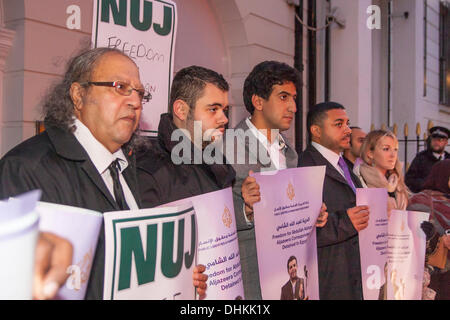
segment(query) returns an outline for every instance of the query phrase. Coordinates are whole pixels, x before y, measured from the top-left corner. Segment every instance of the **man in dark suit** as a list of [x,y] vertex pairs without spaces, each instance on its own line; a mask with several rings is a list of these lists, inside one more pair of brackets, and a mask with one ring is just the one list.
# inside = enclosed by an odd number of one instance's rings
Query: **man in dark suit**
[[[55,86],[48,96],[43,105],[45,117],[45,131],[21,143],[6,154],[0,162],[0,198],[3,199],[35,189],[42,190],[42,201],[84,208],[101,212],[134,209],[139,209],[140,205],[137,189],[137,181],[133,148],[138,139],[135,133],[139,122],[143,103],[149,101],[151,97],[140,81],[139,71],[134,61],[119,50],[107,48],[96,48],[82,53],[71,60],[62,81]],[[98,241],[86,295],[88,299],[103,299],[104,254],[105,246],[104,231],[102,230]],[[194,274],[194,281],[198,275]]]
[[361,187],[359,180],[349,169],[342,157],[342,152],[349,147],[350,136],[349,119],[343,106],[333,102],[325,102],[311,108],[307,116],[307,125],[311,138],[311,142],[303,153],[299,154],[299,167],[326,165],[326,172],[323,191],[323,201],[326,205],[328,213],[328,222],[323,228],[317,229],[318,262],[319,276],[319,287],[320,299],[362,299],[362,290],[358,232],[368,226],[369,213],[367,206],[356,206],[355,188]]
[[412,162],[405,176],[405,183],[412,192],[417,193],[423,190],[423,186],[427,177],[430,174],[432,166],[441,160],[450,159],[450,154],[445,149],[447,146],[450,132],[446,127],[436,126],[429,129],[430,135],[427,142],[427,149],[418,153]]
[[297,276],[297,260],[295,256],[291,256],[288,260],[287,265],[287,270],[290,277],[286,284],[282,287],[280,300],[304,300],[305,296],[304,279]]

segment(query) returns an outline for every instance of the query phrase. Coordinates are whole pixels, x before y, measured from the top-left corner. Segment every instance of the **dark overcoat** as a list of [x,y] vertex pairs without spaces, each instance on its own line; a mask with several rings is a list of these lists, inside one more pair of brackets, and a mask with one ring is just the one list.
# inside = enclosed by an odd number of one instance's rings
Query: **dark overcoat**
[[[324,228],[316,228],[318,252],[319,286],[320,300],[344,300],[348,299],[357,300],[362,299],[362,287],[358,232],[354,227],[346,211],[356,205],[356,195],[345,179],[313,146],[309,145],[299,156],[299,167],[326,165],[326,171],[323,190],[323,202],[327,205],[328,220]],[[353,182],[356,188],[362,187],[358,178],[351,172]]]
[[[38,189],[42,191],[41,201],[84,208],[101,212],[116,211],[120,209],[107,188],[102,178],[84,149],[73,134],[59,128],[46,124],[46,131],[23,142],[7,153],[0,162],[0,198],[5,199],[31,190]],[[105,251],[104,225],[102,225],[87,289],[86,299],[103,299],[104,255]],[[129,163],[128,167],[122,173],[139,207],[140,203],[137,190],[136,168],[133,156],[129,156],[129,150],[123,150]],[[82,236],[82,229],[79,234]]]

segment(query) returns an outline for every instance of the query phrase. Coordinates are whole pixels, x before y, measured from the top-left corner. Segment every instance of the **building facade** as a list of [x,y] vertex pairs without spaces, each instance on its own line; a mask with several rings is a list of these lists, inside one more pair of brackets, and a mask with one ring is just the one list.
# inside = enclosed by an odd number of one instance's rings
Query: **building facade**
[[[450,86],[449,76],[442,81],[442,27],[442,6],[447,2],[438,0],[190,0],[176,0],[178,15],[178,23],[174,67],[174,72],[184,67],[195,64],[213,69],[223,74],[231,85],[230,100],[232,105],[229,124],[233,126],[247,115],[242,98],[242,89],[245,78],[256,64],[265,60],[278,60],[297,67],[302,73],[303,83],[299,91],[297,119],[287,134],[296,144],[298,152],[306,147],[306,113],[312,104],[328,100],[338,101],[346,107],[352,123],[368,131],[373,127],[378,128],[384,125],[392,129],[397,125],[399,139],[404,138],[403,126],[408,123],[410,139],[415,138],[416,123],[420,124],[423,134],[429,123],[450,127],[450,107],[440,100],[440,86]],[[48,87],[62,76],[66,61],[75,53],[90,46],[93,15],[93,0],[0,0],[0,149],[2,155],[18,143],[36,134],[36,120],[41,120],[40,102]],[[417,150],[412,144],[407,155],[409,163]],[[404,152],[400,151],[401,160],[405,158]]]

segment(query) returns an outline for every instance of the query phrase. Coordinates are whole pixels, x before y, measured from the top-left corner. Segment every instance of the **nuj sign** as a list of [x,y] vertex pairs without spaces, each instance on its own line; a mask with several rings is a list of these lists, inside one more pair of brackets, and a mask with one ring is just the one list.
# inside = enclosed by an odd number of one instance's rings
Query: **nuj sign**
[[94,47],[107,47],[119,49],[133,59],[139,68],[141,82],[152,95],[151,101],[144,105],[140,125],[141,129],[156,133],[161,113],[167,112],[168,108],[169,92],[173,70],[173,62],[176,36],[177,20],[176,4],[171,1],[151,0],[96,0],[94,3],[92,41]]

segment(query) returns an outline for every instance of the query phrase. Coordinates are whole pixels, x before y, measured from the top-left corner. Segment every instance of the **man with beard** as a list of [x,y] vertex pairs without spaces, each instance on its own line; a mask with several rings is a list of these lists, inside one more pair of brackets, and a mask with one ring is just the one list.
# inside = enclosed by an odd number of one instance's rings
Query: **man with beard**
[[[161,115],[158,131],[158,139],[152,146],[140,151],[137,157],[137,172],[141,199],[143,208],[148,208],[190,197],[219,190],[231,186],[235,173],[232,167],[225,164],[222,153],[216,154],[213,160],[221,159],[215,163],[210,160],[207,164],[203,158],[204,150],[211,143],[222,138],[228,120],[226,113],[229,107],[228,100],[229,86],[223,76],[212,70],[197,66],[190,66],[179,71],[174,77],[170,91],[169,112]],[[194,273],[194,283],[200,296],[205,295],[206,285],[206,275]],[[205,267],[199,264],[194,271],[201,273],[205,271]]]
[[363,298],[359,246],[358,232],[367,227],[369,218],[368,206],[356,206],[356,188],[361,187],[360,179],[351,172],[342,156],[342,152],[349,147],[350,136],[349,119],[343,106],[334,102],[325,102],[313,106],[307,114],[307,127],[311,138],[311,142],[303,153],[299,155],[299,167],[314,166],[326,166],[326,171],[323,189],[323,200],[329,213],[326,225],[322,228],[317,228],[318,263],[319,279],[319,292],[321,300],[348,299],[358,300]]
[[412,192],[417,193],[423,190],[424,183],[430,172],[433,165],[441,160],[450,159],[450,154],[444,150],[447,145],[450,132],[446,127],[436,126],[429,129],[430,135],[427,142],[427,149],[417,154],[406,174],[405,179],[406,184]]
[[138,178],[142,203],[145,208],[153,207],[181,199],[219,190],[230,186],[235,176],[233,168],[226,164],[221,153],[215,156],[221,160],[210,164],[206,163],[203,156],[208,145],[216,140],[220,140],[228,120],[226,113],[229,107],[228,100],[228,83],[221,75],[212,70],[197,66],[192,66],[180,70],[173,79],[170,96],[170,113],[162,114],[158,129],[158,140],[150,147],[137,155]]
[[306,300],[305,293],[304,283],[304,279],[297,276],[297,260],[295,256],[291,256],[288,260],[287,266],[287,270],[290,278],[286,284],[282,287],[280,300]]

